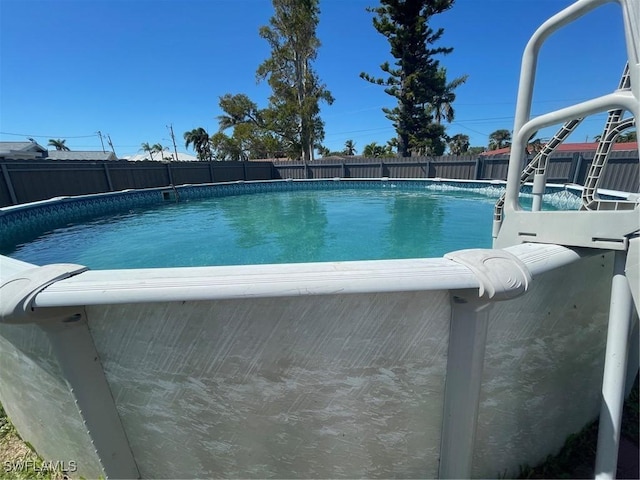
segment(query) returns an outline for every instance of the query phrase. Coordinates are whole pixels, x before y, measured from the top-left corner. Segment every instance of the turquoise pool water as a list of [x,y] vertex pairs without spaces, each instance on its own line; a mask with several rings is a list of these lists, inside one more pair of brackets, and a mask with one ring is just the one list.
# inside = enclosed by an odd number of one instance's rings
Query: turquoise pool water
[[259,193],[166,204],[155,208],[138,209],[80,224],[71,224],[46,233],[8,253],[11,257],[39,265],[66,262],[85,265],[93,269],[106,269],[254,264],[438,257],[450,251],[467,248],[489,248],[491,244],[491,225],[493,208],[496,198],[471,192],[348,190],[321,191],[308,191]]

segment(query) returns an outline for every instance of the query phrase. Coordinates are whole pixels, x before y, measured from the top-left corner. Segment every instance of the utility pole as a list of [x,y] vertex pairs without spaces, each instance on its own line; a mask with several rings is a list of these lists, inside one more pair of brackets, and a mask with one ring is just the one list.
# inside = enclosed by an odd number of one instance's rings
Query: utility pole
[[110,134],[107,134],[108,143],[112,150],[112,151],[117,158],[117,154],[116,153],[110,137]]
[[174,148],[175,157],[175,161],[179,160],[178,159],[177,147],[176,146],[175,137],[173,129],[172,124],[166,127],[169,129],[170,133]]
[[104,145],[103,141],[103,137],[101,131],[97,131],[96,133],[97,133],[99,137],[101,142],[102,148],[103,153],[105,153]]

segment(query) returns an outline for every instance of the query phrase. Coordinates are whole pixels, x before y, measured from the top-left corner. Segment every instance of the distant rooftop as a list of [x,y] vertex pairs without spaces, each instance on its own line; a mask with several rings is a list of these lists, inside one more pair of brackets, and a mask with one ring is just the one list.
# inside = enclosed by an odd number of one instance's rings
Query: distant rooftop
[[87,160],[94,161],[113,160],[117,160],[116,155],[110,151],[106,152],[98,151],[77,151],[49,150],[48,153],[47,159],[58,160]]
[[36,143],[37,142],[0,142],[0,158],[13,158],[17,159],[30,158],[44,158],[46,155],[47,149]]
[[[141,154],[129,155],[122,158],[130,161],[141,161],[150,160],[150,156],[149,153],[139,153]],[[178,156],[177,161],[198,161],[198,159],[194,156],[186,153],[178,152]],[[175,154],[169,151],[162,152],[163,159],[171,157],[171,161],[175,161]],[[161,161],[159,153],[155,152],[154,151],[153,158],[154,161]]]
[[[561,144],[556,148],[555,152],[587,152],[596,151],[598,144],[597,142],[583,142],[581,143],[565,143]],[[627,142],[625,143],[613,143],[613,151],[638,151],[638,142]],[[489,150],[479,154],[482,156],[505,155],[510,153],[510,146],[495,150]]]

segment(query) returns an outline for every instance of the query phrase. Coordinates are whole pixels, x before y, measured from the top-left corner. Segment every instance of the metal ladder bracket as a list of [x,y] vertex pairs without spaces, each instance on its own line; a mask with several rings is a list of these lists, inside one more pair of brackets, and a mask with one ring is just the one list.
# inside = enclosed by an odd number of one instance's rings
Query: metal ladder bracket
[[465,266],[471,270],[479,281],[479,297],[496,301],[512,299],[521,295],[527,291],[532,280],[532,276],[525,264],[515,256],[503,250],[497,249],[467,249],[448,253],[444,257]]

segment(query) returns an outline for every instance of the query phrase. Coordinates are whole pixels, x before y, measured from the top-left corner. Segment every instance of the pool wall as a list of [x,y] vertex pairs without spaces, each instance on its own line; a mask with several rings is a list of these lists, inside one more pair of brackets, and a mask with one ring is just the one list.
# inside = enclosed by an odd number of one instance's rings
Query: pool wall
[[[105,451],[103,433],[92,429],[97,420],[83,409],[83,389],[95,390],[95,379],[82,375],[85,369],[77,332],[87,329],[109,389],[135,468],[142,477],[167,477],[438,477],[443,457],[460,455],[459,437],[450,452],[444,452],[443,435],[456,437],[455,429],[446,426],[445,416],[469,397],[455,399],[447,390],[447,381],[473,382],[461,356],[451,357],[454,324],[471,333],[475,327],[454,312],[461,297],[474,303],[474,276],[462,266],[446,259],[245,267],[218,267],[117,271],[88,271],[52,284],[36,296],[36,310],[45,314],[38,324],[0,326],[2,358],[0,399],[20,432],[47,459],[76,461],[84,477],[104,475],[102,467],[113,477],[137,476],[135,471],[122,471],[122,454],[114,456],[118,461],[116,474]],[[611,270],[610,256],[580,259],[561,248],[554,250],[536,247],[514,251],[534,271],[544,265],[572,262],[566,267],[535,275],[529,292],[520,298],[493,304],[486,315],[486,341],[481,344],[479,391],[477,397],[475,441],[469,453],[473,477],[492,477],[538,461],[558,450],[566,437],[597,416],[608,303],[605,272]],[[75,303],[85,320],[63,324],[46,318],[46,311]],[[461,286],[457,289],[437,289],[438,283]]]
[[[65,278],[56,271],[30,284],[36,273],[47,269],[0,257],[4,315],[0,330],[0,399],[21,435],[47,459],[78,462],[78,473],[87,477],[335,477],[491,477],[517,474],[520,465],[533,464],[558,450],[566,437],[597,416],[605,346],[612,254],[583,256],[576,251],[555,245],[525,244],[507,248],[498,261],[530,272],[531,284],[515,275],[501,302],[478,294],[489,286],[476,269],[453,258],[167,269],[83,271]],[[29,291],[27,309],[6,312],[15,289]],[[155,192],[129,192],[135,201],[167,202],[162,189]],[[232,193],[247,188],[245,183],[225,186]],[[296,188],[293,182],[280,182],[281,188]],[[321,183],[311,182],[305,188],[322,188]],[[25,207],[21,218],[31,221]],[[324,182],[340,188],[344,182]],[[461,188],[452,183],[437,188]],[[485,182],[476,188],[496,188]]]

